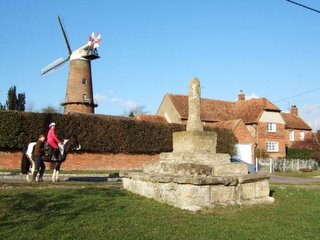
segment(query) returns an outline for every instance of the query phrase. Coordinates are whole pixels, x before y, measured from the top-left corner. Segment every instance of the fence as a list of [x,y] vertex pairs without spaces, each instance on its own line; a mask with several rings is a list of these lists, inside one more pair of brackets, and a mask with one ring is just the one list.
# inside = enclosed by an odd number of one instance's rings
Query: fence
[[320,164],[316,161],[312,159],[307,160],[303,159],[258,159],[257,157],[256,162],[256,168],[257,172],[267,172],[271,173],[276,172],[305,171],[319,170],[320,168]]

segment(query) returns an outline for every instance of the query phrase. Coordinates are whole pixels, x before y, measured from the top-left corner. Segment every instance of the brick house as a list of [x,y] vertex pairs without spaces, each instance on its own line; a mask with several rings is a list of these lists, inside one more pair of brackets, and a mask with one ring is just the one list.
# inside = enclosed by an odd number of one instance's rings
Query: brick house
[[[246,162],[253,163],[255,158],[256,149],[265,150],[272,158],[285,157],[286,153],[286,149],[289,145],[289,138],[290,134],[300,134],[302,130],[306,136],[312,135],[310,127],[299,117],[291,113],[286,114],[281,112],[279,108],[265,98],[260,98],[245,100],[245,95],[241,90],[237,101],[233,102],[201,98],[201,119],[204,125],[206,124],[219,127],[231,129],[237,138],[239,143],[237,147],[240,157],[251,155],[251,158],[246,157]],[[178,123],[182,124],[186,123],[188,116],[188,96],[184,95],[166,94],[161,103],[156,114],[164,117],[170,123]],[[231,127],[233,120],[236,127]]]
[[246,127],[245,123],[240,119],[236,119],[236,120],[223,121],[212,123],[207,123],[204,125],[209,126],[215,128],[226,129],[231,130],[234,134],[238,141],[238,144],[236,145],[237,155],[240,159],[247,161],[245,162],[253,163],[254,156],[254,152],[255,144],[254,139]]
[[282,117],[284,120],[286,124],[285,129],[285,139],[286,145],[287,147],[291,147],[295,142],[299,141],[303,141],[314,138],[313,137],[312,130],[309,125],[300,118],[298,114],[298,109],[294,104],[291,108],[290,113],[281,113]]

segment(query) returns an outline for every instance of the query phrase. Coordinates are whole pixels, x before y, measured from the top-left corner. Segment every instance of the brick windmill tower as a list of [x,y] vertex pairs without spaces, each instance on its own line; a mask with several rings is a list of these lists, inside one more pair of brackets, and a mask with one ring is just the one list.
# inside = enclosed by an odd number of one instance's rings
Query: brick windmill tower
[[94,109],[98,105],[94,102],[93,95],[93,90],[91,68],[91,60],[99,58],[97,50],[101,42],[101,35],[97,33],[93,33],[89,37],[89,41],[84,45],[76,50],[72,51],[68,40],[60,17],[58,17],[58,21],[62,31],[67,47],[69,54],[68,58],[60,58],[56,60],[52,63],[48,65],[41,70],[41,75],[46,76],[50,73],[56,70],[61,66],[68,61],[70,61],[70,65],[67,85],[65,101],[60,105],[64,106],[64,114],[67,114],[71,112],[86,113],[94,113]]

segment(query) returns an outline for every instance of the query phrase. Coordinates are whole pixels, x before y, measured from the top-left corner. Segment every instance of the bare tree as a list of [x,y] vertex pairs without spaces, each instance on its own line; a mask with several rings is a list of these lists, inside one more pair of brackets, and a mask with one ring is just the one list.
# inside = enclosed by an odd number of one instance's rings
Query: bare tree
[[144,111],[145,107],[146,106],[137,106],[135,107],[130,109],[129,112],[130,113],[127,113],[123,114],[130,117],[135,117],[136,115],[143,114],[147,114],[147,111]]
[[49,105],[46,107],[41,109],[41,112],[44,113],[58,113],[58,110],[52,106],[50,105]]

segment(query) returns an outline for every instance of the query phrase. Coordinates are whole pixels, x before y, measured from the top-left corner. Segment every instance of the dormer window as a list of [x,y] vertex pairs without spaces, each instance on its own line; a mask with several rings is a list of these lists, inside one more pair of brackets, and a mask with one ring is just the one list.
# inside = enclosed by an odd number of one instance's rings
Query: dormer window
[[267,125],[267,131],[270,132],[276,132],[276,123],[272,122],[268,122]]

